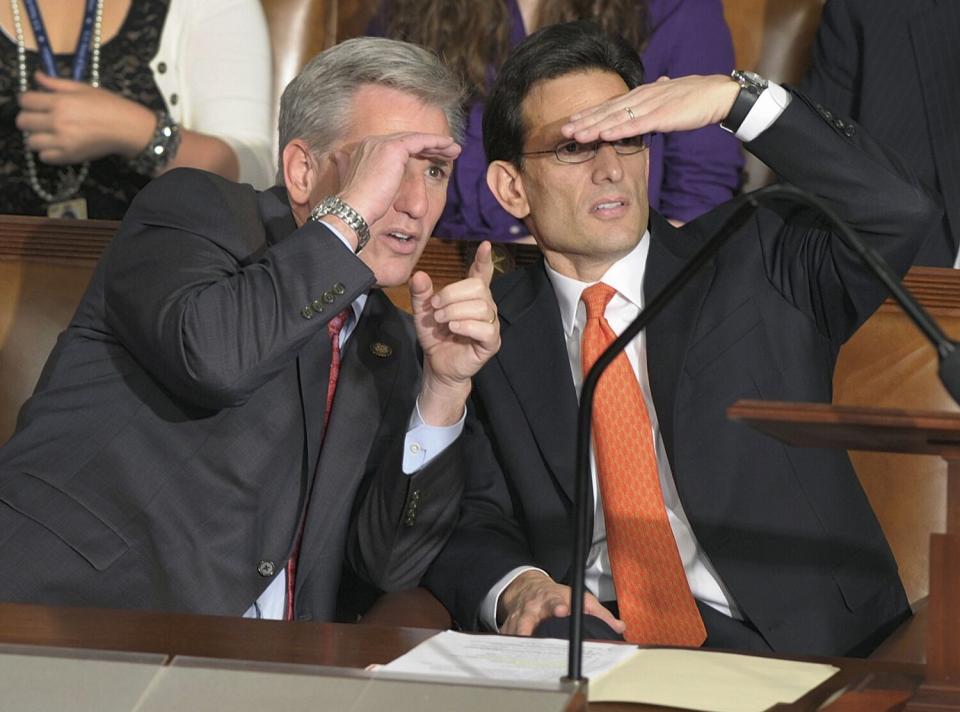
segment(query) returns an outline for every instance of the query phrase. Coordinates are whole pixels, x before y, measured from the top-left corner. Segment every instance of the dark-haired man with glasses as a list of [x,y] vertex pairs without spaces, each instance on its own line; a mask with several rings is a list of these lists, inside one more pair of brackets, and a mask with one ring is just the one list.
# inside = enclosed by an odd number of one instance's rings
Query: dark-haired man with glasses
[[[475,377],[472,402],[490,439],[472,456],[459,527],[424,579],[462,626],[514,634],[563,635],[567,624],[573,551],[574,442],[581,374],[728,217],[735,206],[726,204],[677,230],[648,207],[646,134],[694,129],[720,122],[785,179],[824,198],[902,274],[940,212],[914,180],[857,127],[754,75],[666,78],[642,86],[643,70],[629,46],[583,22],[547,27],[517,47],[498,75],[483,118],[489,185],[504,208],[527,224],[543,253],[543,261],[494,282],[503,346]],[[845,453],[789,447],[725,418],[725,408],[739,398],[829,402],[834,361],[840,346],[881,303],[884,292],[818,216],[802,209],[764,207],[753,217],[615,362],[600,381],[593,418],[593,538],[587,569],[587,637],[619,637],[635,643],[837,655],[867,654],[909,611],[895,561]]]

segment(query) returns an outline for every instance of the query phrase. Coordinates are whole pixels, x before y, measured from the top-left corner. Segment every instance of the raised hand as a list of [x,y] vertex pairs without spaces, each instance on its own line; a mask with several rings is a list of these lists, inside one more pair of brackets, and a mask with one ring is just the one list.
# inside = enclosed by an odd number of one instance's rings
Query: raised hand
[[27,145],[37,153],[41,162],[57,165],[74,164],[115,154],[132,159],[149,143],[156,126],[156,115],[145,107],[109,91],[71,80],[52,77],[38,71],[34,77],[42,90],[26,92],[19,96],[20,110],[16,118],[16,127],[28,133]]
[[424,352],[424,374],[419,403],[421,416],[429,425],[448,425],[459,421],[470,390],[472,376],[499,350],[500,338],[496,307],[489,288],[493,273],[492,246],[486,241],[480,244],[466,279],[446,286],[435,294],[432,281],[425,272],[414,273],[409,284],[412,308],[418,340]]
[[451,162],[459,156],[461,149],[451,136],[409,132],[385,135],[371,136],[352,146],[332,153],[330,157],[335,163],[339,177],[339,197],[361,214],[369,225],[380,219],[391,206],[403,180],[410,158],[418,158],[430,161]]
[[725,75],[691,75],[674,79],[662,77],[655,82],[641,85],[626,93],[587,110],[575,114],[561,129],[563,135],[581,142],[612,140],[655,132],[661,133],[692,130],[720,122],[729,114],[739,91],[738,84]]
[[[504,634],[530,636],[542,621],[552,617],[568,617],[571,612],[571,590],[569,586],[556,583],[549,576],[538,570],[524,571],[506,587],[500,597],[498,608],[499,630]],[[626,628],[625,623],[618,619],[591,594],[586,592],[584,599],[584,610],[587,615],[592,615],[601,619],[616,632],[622,634]]]

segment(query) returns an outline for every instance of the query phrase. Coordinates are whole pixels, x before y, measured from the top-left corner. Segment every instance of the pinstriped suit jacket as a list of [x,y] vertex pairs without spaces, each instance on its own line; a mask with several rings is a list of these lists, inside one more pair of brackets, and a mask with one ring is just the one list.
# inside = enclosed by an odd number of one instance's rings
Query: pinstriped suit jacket
[[953,0],[828,0],[814,48],[812,65],[802,83],[803,91],[838,113],[857,120],[871,135],[897,152],[919,178],[942,195],[946,211],[943,222],[931,232],[915,263],[951,267],[960,245],[960,42],[960,4]]
[[330,351],[325,322],[373,285],[373,274],[318,222],[296,228],[282,189],[261,193],[199,171],[178,170],[157,179],[139,195],[99,265],[72,321],[49,358],[35,393],[21,411],[17,430],[0,454],[0,600],[241,615],[285,565],[300,518],[306,513],[297,581],[297,614],[299,618],[331,619],[344,561],[364,579],[384,589],[414,585],[455,520],[460,490],[457,443],[412,478],[401,473],[402,443],[419,384],[420,360],[411,322],[379,290],[372,290],[363,314],[344,351],[334,406],[326,434],[323,419]]

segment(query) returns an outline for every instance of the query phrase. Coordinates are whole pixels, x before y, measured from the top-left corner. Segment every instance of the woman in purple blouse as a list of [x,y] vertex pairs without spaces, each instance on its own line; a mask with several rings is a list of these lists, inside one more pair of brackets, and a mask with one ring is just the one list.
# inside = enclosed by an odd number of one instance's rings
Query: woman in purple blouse
[[[456,163],[449,188],[447,204],[434,233],[441,237],[501,241],[515,240],[527,235],[526,227],[501,208],[486,185],[486,163],[482,142],[482,119],[485,93],[506,53],[528,34],[527,26],[539,26],[535,15],[542,13],[544,24],[594,15],[592,11],[578,10],[578,6],[596,7],[596,16],[602,25],[613,28],[640,49],[648,82],[662,76],[727,73],[734,67],[731,36],[724,19],[721,0],[603,0],[598,3],[575,0],[482,0],[385,0],[368,29],[368,34],[393,36],[429,46],[438,51],[474,84],[474,99],[469,109],[463,151]],[[651,147],[649,183],[650,206],[677,224],[687,222],[730,198],[738,187],[743,160],[738,141],[716,125],[695,131],[653,136]],[[487,59],[478,69],[479,56]],[[475,41],[463,41],[466,34]]]

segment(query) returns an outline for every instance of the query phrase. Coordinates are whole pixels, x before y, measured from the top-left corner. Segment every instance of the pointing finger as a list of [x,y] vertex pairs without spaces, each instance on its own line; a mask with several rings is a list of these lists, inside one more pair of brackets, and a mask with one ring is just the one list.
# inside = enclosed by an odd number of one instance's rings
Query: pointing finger
[[494,264],[492,254],[492,246],[490,242],[485,240],[480,245],[477,250],[473,261],[468,272],[468,276],[480,278],[486,286],[490,286],[494,272]]

